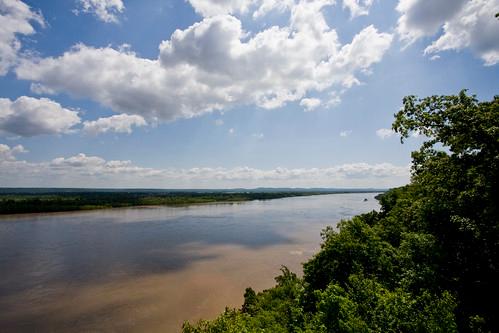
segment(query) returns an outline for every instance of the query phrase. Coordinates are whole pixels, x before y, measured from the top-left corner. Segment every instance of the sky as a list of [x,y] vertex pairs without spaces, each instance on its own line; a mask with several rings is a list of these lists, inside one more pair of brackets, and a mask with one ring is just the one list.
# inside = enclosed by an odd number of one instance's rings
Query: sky
[[0,187],[93,187],[116,188],[359,187],[387,188],[406,184],[410,178],[410,152],[417,149],[424,139],[415,135],[401,144],[391,125],[405,95],[427,96],[457,93],[464,88],[481,100],[489,100],[499,93],[499,20],[493,16],[499,11],[499,0],[147,0],[0,0]]

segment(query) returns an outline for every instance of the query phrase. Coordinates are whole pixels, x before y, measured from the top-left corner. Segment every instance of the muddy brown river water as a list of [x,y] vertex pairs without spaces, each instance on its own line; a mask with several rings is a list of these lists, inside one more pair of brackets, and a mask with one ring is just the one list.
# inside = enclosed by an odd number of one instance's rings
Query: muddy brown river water
[[244,289],[249,286],[259,290],[271,287],[282,264],[296,272],[301,273],[301,265],[319,249],[321,230],[328,225],[334,225],[341,220],[379,207],[374,194],[334,194],[228,204],[214,204],[175,208],[171,207],[126,208],[86,212],[0,217],[0,332],[179,332],[183,320],[195,321],[201,318],[213,318],[227,306],[238,307],[242,304]]

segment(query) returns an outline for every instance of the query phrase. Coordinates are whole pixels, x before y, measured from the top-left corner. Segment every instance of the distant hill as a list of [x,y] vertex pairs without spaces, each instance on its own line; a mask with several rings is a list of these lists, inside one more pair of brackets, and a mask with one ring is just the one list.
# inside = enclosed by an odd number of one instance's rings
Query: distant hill
[[373,188],[272,188],[268,187],[248,188],[218,189],[158,189],[136,188],[125,188],[121,189],[105,188],[5,188],[0,188],[0,195],[5,194],[47,194],[70,193],[153,193],[157,194],[180,193],[285,193],[292,192],[335,193],[375,193],[388,191],[387,189]]

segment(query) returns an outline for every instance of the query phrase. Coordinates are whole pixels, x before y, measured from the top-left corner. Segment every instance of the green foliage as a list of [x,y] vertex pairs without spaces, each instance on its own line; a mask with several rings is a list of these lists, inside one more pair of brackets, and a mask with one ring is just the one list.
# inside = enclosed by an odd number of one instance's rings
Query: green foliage
[[438,277],[437,286],[455,293],[460,303],[457,312],[461,327],[468,327],[468,318],[479,316],[491,327],[498,327],[499,323],[495,309],[495,303],[499,295],[497,283],[499,277],[498,256],[499,224],[497,204],[499,181],[499,95],[490,102],[478,102],[474,96],[469,96],[463,91],[457,96],[434,96],[418,100],[413,96],[404,98],[404,109],[397,114],[392,128],[406,137],[412,131],[418,131],[429,137],[420,150],[413,153],[413,173],[412,186],[417,189],[418,205],[417,212],[421,218],[420,222],[413,225],[412,230],[432,234],[438,247],[438,265],[433,269]]
[[497,209],[499,160],[499,96],[489,102],[479,102],[463,90],[458,96],[436,96],[420,99],[414,96],[404,97],[404,107],[396,116],[393,129],[401,135],[402,141],[416,131],[427,139],[419,150],[413,153],[412,177],[411,184],[377,196],[382,210],[360,215],[339,224],[337,229],[328,226],[322,233],[323,240],[320,251],[304,265],[304,276],[301,280],[284,267],[275,287],[257,294],[251,289],[247,289],[242,310],[229,310],[212,322],[201,322],[196,326],[184,325],[184,332],[221,332],[225,330],[242,332],[492,332],[499,327],[496,302],[499,297],[499,222]]
[[254,314],[256,313],[257,307],[257,297],[255,292],[251,287],[247,287],[245,291],[244,296],[244,302],[242,306],[241,310],[243,313]]
[[200,321],[195,327],[186,322],[183,326],[183,332],[187,333],[210,332],[280,332],[302,332],[303,326],[305,321],[299,298],[303,291],[302,281],[286,267],[281,267],[282,274],[276,278],[277,285],[275,287],[257,294],[250,288],[247,288],[245,294],[245,301],[241,311],[228,309],[219,317],[213,321]]
[[86,191],[82,192],[16,193],[0,193],[0,214],[50,212],[69,211],[136,206],[156,206],[160,205],[177,206],[221,202],[238,202],[254,200],[267,200],[288,197],[324,194],[329,192],[248,192],[174,192],[108,191]]
[[421,295],[415,296],[401,288],[390,290],[386,288],[376,280],[357,275],[351,275],[345,288],[335,284],[331,284],[323,291],[317,291],[318,298],[315,322],[319,322],[327,328],[326,332],[456,332],[453,310],[455,305],[454,299],[446,291],[441,295],[433,295],[425,291]]
[[396,259],[396,254],[392,245],[381,238],[377,231],[376,227],[368,225],[365,220],[367,215],[360,215],[348,221],[343,221],[339,224],[340,232],[336,232],[330,228],[324,235],[324,241],[321,247],[321,251],[315,255],[313,259],[304,264],[304,271],[307,283],[312,290],[323,289],[332,281],[341,285],[345,285],[350,275],[362,273],[369,276],[373,276],[386,281],[390,280],[394,273],[395,266],[393,264]]

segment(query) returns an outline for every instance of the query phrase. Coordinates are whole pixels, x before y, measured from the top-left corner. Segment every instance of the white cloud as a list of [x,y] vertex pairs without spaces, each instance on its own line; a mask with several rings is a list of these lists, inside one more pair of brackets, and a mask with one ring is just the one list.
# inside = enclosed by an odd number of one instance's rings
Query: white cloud
[[426,36],[431,36],[438,32],[438,31],[444,23],[458,13],[467,0],[442,0],[438,1],[428,0],[400,0],[396,8],[401,15],[398,20],[397,31],[401,39],[409,43],[411,43],[420,38]]
[[306,112],[308,112],[312,111],[321,105],[321,100],[317,98],[305,98],[300,101],[300,106],[303,106]]
[[499,22],[493,15],[499,11],[499,0],[472,0],[467,3],[457,15],[445,23],[443,27],[444,32],[438,39],[425,49],[425,54],[432,54],[447,50],[460,50],[468,47],[484,61],[485,65],[491,66],[499,63]]
[[254,0],[188,0],[188,1],[197,13],[204,17],[207,17],[219,15],[240,13],[242,14],[247,12],[250,6],[252,6],[257,2]]
[[100,20],[107,23],[117,23],[118,19],[117,15],[121,14],[125,9],[125,7],[122,0],[79,0],[79,9],[74,10],[77,15],[80,11],[86,13],[91,13],[97,17]]
[[21,160],[16,160],[14,155],[25,150],[20,146],[12,148],[0,144],[0,181],[3,186],[37,186],[76,187],[137,187],[160,188],[218,188],[267,186],[278,187],[388,187],[397,186],[407,183],[409,179],[409,166],[397,166],[387,163],[374,164],[360,163],[354,163],[322,168],[299,168],[291,169],[287,168],[261,169],[246,167],[222,168],[156,169],[137,166],[130,161],[123,161],[119,160],[109,161],[97,156],[88,156],[82,153],[69,157],[62,157],[56,158],[51,161],[34,163]]
[[[392,40],[392,36],[385,33],[380,34],[374,26],[370,25],[354,36],[352,42],[342,47],[339,56],[339,65],[346,65],[350,72],[354,72],[354,69],[360,69],[364,71],[368,70],[372,64],[379,62],[390,45]],[[349,87],[358,82],[354,75],[349,75],[344,80],[344,86]]]
[[341,104],[341,96],[344,92],[344,89],[343,91],[337,92],[338,91],[333,91],[329,93],[329,98],[325,104],[326,107],[328,108],[332,108],[337,106]]
[[376,130],[376,135],[382,139],[384,139],[392,137],[395,133],[392,129],[381,128],[381,129]]
[[425,54],[432,54],[447,50],[461,50],[465,48],[469,48],[484,61],[486,65],[494,65],[499,63],[499,25],[494,15],[499,9],[499,0],[445,0],[441,1],[425,0],[400,0],[396,8],[401,13],[397,27],[397,31],[401,39],[409,44],[422,37],[439,35],[425,50]]
[[331,2],[318,1],[314,2],[301,2],[293,7],[288,27],[274,26],[254,34],[244,31],[240,20],[233,16],[225,15],[206,18],[184,30],[175,30],[170,39],[161,43],[159,59],[152,60],[139,57],[128,49],[96,48],[83,45],[76,46],[59,57],[24,60],[16,70],[18,78],[34,81],[37,91],[52,92],[66,92],[78,97],[89,98],[119,113],[137,114],[149,121],[166,121],[197,116],[215,110],[223,110],[238,105],[254,105],[265,108],[276,108],[302,99],[309,91],[322,91],[338,87],[347,88],[359,82],[359,75],[381,60],[383,55],[390,46],[392,38],[390,34],[378,32],[373,26],[368,26],[357,34],[350,44],[341,45],[335,31],[326,22],[321,9]]
[[353,18],[364,15],[368,15],[369,11],[370,8],[373,2],[373,0],[343,0],[343,8],[345,8],[349,9],[352,18]]
[[253,133],[252,136],[254,138],[260,140],[264,138],[264,134],[262,133]]
[[66,133],[70,131],[72,127],[80,123],[80,119],[77,112],[64,108],[58,103],[46,98],[39,99],[25,96],[22,96],[14,101],[4,98],[0,98],[0,132],[8,133],[27,137],[45,134],[55,134]]
[[216,119],[218,120],[214,120],[216,121],[214,122],[216,126],[222,126],[224,123],[223,119]]
[[16,160],[15,154],[16,155],[20,153],[24,153],[29,152],[21,145],[17,145],[11,148],[10,146],[4,144],[0,144],[0,162],[3,161],[12,161]]
[[0,0],[0,76],[6,74],[11,67],[17,63],[18,59],[18,54],[21,48],[21,43],[17,36],[18,35],[31,35],[35,33],[35,30],[32,24],[34,21],[43,27],[45,25],[44,20],[41,14],[30,9],[30,7],[21,1],[17,0]]
[[341,131],[339,135],[341,136],[339,137],[346,137],[351,135],[352,131],[353,130],[343,130],[345,131]]
[[228,131],[229,134],[231,135],[235,134],[235,132],[234,128],[230,128]]
[[257,19],[264,16],[270,12],[277,11],[282,13],[291,9],[295,4],[295,0],[260,0],[257,6],[252,15],[253,19]]
[[54,169],[59,169],[67,167],[74,168],[85,168],[91,173],[98,167],[105,165],[105,160],[99,157],[93,156],[87,156],[82,153],[78,154],[78,155],[67,158],[61,157],[53,159],[49,166],[56,168]]
[[[209,17],[218,15],[233,14],[245,15],[250,14],[255,19],[259,18],[272,11],[276,11],[283,12],[293,10],[294,7],[306,2],[311,3],[327,3],[334,6],[335,1],[327,0],[300,1],[296,0],[187,0],[198,14],[204,17]],[[367,15],[374,0],[342,0],[343,8],[349,10],[352,18],[363,15]]]
[[94,121],[85,121],[83,124],[83,130],[87,133],[95,135],[110,132],[122,133],[126,133],[131,134],[133,126],[139,127],[147,125],[147,123],[141,116],[135,115],[120,114],[109,117],[104,118],[100,118]]

